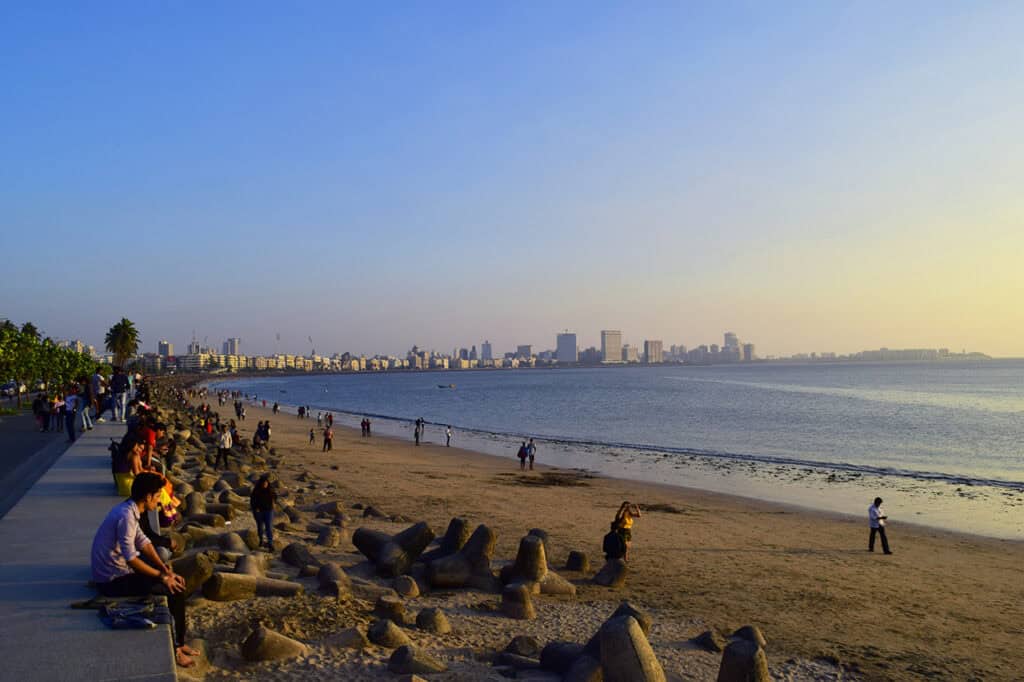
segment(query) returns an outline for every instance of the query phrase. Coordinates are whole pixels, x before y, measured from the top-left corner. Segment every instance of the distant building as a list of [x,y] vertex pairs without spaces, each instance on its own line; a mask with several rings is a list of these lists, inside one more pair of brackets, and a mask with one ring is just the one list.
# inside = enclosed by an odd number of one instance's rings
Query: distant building
[[578,359],[577,337],[575,333],[564,332],[557,335],[556,340],[556,358],[559,363],[576,363]]
[[532,345],[517,345],[516,357],[523,359],[532,357]]
[[755,349],[755,345],[752,343],[744,343],[743,346],[743,362],[753,362],[756,358]]
[[189,355],[198,355],[201,350],[200,343],[194,340],[189,343],[187,348]]
[[663,342],[660,340],[645,340],[644,345],[644,361],[649,364],[659,364],[664,362],[663,351]]
[[615,330],[601,330],[601,362],[608,363],[618,363],[622,362],[622,336],[621,331]]
[[241,355],[240,345],[242,339],[235,337],[226,340],[223,344],[223,355]]
[[173,344],[165,340],[160,340],[158,343],[158,354],[166,360],[169,357],[174,356],[174,351]]
[[481,346],[481,359],[485,361],[493,361],[493,355],[492,346],[488,339]]
[[740,344],[739,340],[736,334],[732,332],[724,332],[724,342],[723,344],[724,348],[739,348]]
[[622,345],[621,356],[622,362],[629,363],[635,363],[639,362],[639,353],[638,348],[629,344]]
[[580,363],[585,364],[597,364],[601,362],[602,358],[602,354],[597,348],[592,346],[580,352],[578,358]]

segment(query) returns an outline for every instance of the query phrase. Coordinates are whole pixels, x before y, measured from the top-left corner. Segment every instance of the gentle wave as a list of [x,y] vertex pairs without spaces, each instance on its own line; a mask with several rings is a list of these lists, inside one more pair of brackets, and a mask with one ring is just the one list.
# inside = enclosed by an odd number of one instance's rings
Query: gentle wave
[[792,393],[852,398],[868,401],[902,405],[911,404],[952,409],[971,409],[1003,414],[1024,413],[1024,398],[1006,397],[995,398],[974,393],[934,393],[893,389],[882,392],[851,388],[804,386],[798,385],[696,377],[665,376],[664,379],[674,381],[721,384]]

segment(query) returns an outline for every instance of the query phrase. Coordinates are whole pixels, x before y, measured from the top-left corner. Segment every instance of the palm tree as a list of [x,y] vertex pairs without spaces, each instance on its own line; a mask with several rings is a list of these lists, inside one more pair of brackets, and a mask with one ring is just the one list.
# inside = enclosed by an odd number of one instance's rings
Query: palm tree
[[106,350],[114,354],[114,365],[123,366],[126,361],[136,355],[139,347],[138,333],[132,322],[126,318],[122,318],[119,322],[112,326],[106,335],[105,340]]

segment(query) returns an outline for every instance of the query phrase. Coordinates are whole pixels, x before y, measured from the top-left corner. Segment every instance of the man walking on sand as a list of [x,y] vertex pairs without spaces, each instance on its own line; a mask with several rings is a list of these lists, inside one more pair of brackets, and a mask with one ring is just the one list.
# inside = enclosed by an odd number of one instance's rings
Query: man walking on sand
[[883,501],[881,497],[876,497],[873,503],[868,510],[870,530],[869,544],[868,551],[873,552],[874,548],[876,533],[880,536],[884,554],[888,555],[892,554],[888,544],[885,528],[885,521],[887,517],[884,513],[881,507]]
[[529,441],[527,448],[527,453],[529,461],[529,470],[533,471],[534,467],[534,463],[536,452],[536,446],[532,437]]
[[452,434],[452,426],[448,425],[445,432],[446,438],[446,447],[450,447],[450,445]]

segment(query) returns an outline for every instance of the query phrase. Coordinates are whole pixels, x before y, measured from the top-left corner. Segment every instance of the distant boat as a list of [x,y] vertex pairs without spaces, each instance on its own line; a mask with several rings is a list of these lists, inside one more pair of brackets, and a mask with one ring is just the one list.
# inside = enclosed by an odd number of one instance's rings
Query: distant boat
[[445,385],[440,384],[439,383],[438,388],[443,389],[455,389],[456,385],[455,384],[451,384]]

